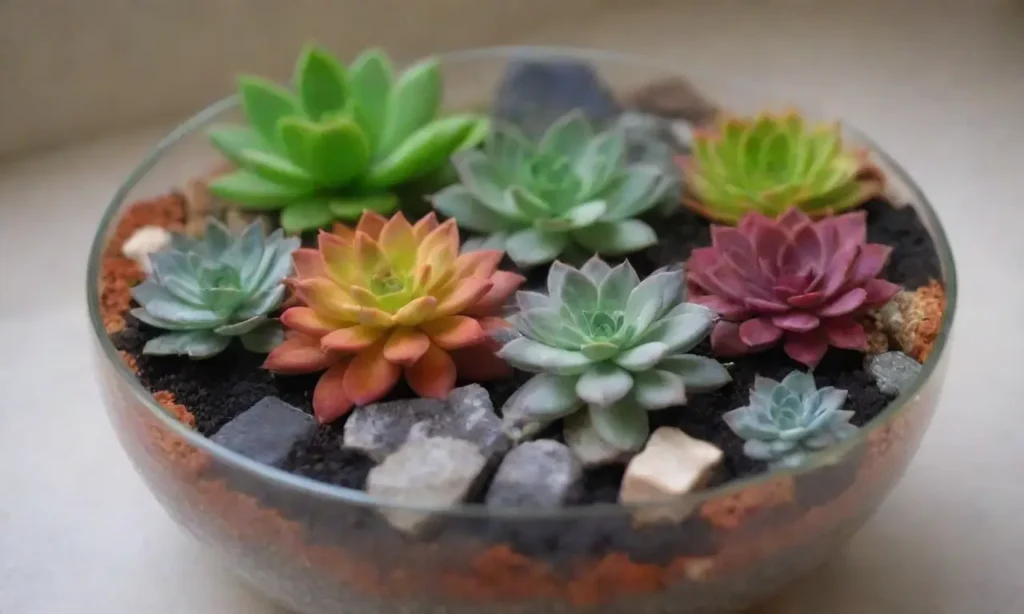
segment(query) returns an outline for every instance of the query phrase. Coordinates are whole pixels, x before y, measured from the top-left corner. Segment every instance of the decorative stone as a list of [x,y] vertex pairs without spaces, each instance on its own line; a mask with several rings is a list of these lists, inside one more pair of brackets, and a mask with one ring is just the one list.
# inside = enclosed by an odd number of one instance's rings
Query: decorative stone
[[656,522],[679,522],[686,518],[693,509],[693,504],[685,500],[672,500],[695,490],[703,484],[723,457],[723,452],[712,444],[691,437],[679,429],[671,427],[661,427],[652,434],[644,450],[632,459],[627,466],[620,490],[620,501],[628,505],[658,501],[666,501],[663,505],[639,507],[634,513],[634,520],[641,524]]
[[627,97],[627,106],[660,116],[681,119],[696,125],[709,123],[719,112],[718,108],[699,92],[688,80],[678,77],[671,77],[651,83],[640,88]]
[[211,438],[212,441],[249,458],[268,465],[280,466],[296,446],[306,443],[315,433],[317,426],[313,417],[276,397],[267,396],[220,428]]
[[447,399],[447,411],[416,423],[410,429],[407,440],[435,437],[451,437],[467,441],[476,445],[489,461],[497,460],[510,449],[511,441],[503,431],[501,420],[495,412],[488,392],[477,383],[452,390]]
[[[409,441],[368,473],[366,489],[369,495],[399,506],[417,506],[439,508],[447,508],[465,500],[474,494],[484,482],[487,460],[474,444],[445,436]],[[427,531],[435,517],[427,512],[381,507],[380,511],[395,528],[406,533],[418,534]]]
[[510,440],[502,429],[501,420],[495,412],[488,392],[477,383],[452,390],[445,401],[419,398],[374,404],[355,409],[345,426],[343,447],[360,451],[379,462],[399,448],[404,442],[434,437],[449,437],[464,440],[476,445],[488,460],[496,460],[510,448]]
[[165,228],[154,225],[148,225],[137,229],[122,245],[122,254],[138,263],[141,268],[147,273],[151,272],[149,254],[160,251],[170,245],[172,237],[171,233]]
[[939,282],[933,281],[927,285],[912,291],[901,291],[888,303],[873,314],[881,330],[885,332],[895,346],[917,361],[923,363],[929,355],[940,330],[942,317],[946,306],[946,297],[945,290]]
[[618,111],[615,99],[606,83],[602,80],[595,69],[587,63],[568,59],[520,60],[510,63],[497,90],[493,111],[494,117],[516,124],[530,137],[537,137],[556,120],[570,111],[578,109],[592,122],[600,126],[614,119]]
[[488,507],[497,508],[551,509],[562,506],[570,502],[578,495],[583,469],[566,446],[553,440],[541,440],[526,443],[513,449],[504,459],[497,471],[486,497]]
[[272,217],[268,215],[253,211],[246,211],[233,206],[228,206],[223,213],[223,221],[230,231],[234,233],[239,233],[254,222],[258,220],[262,223],[265,230],[274,228],[276,225]]
[[628,458],[629,454],[611,446],[602,439],[591,426],[585,411],[581,411],[566,418],[563,432],[566,444],[578,461],[586,468],[592,468],[622,462]]
[[447,402],[438,399],[420,398],[411,398],[373,404],[355,408],[345,424],[342,446],[347,449],[360,451],[377,462],[381,462],[390,454],[399,449],[406,440],[413,425],[425,420],[438,418],[444,415],[448,408]]
[[898,395],[916,380],[922,368],[921,364],[902,352],[893,351],[874,356],[870,356],[865,359],[865,367],[874,379],[880,391],[892,395]]

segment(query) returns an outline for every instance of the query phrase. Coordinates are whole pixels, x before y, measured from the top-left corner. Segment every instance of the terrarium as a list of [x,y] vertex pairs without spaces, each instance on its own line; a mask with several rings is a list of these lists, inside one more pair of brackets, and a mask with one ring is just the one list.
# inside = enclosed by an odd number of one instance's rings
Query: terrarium
[[428,57],[399,69],[381,49],[370,49],[347,61],[312,43],[301,52],[290,84],[241,75],[237,94],[202,111],[160,142],[117,193],[100,224],[89,262],[88,299],[110,414],[124,448],[167,511],[258,590],[299,612],[721,612],[748,606],[823,562],[870,516],[912,457],[937,403],[956,290],[952,256],[934,212],[907,174],[866,136],[828,114],[689,67],[606,52],[539,48],[493,48]]

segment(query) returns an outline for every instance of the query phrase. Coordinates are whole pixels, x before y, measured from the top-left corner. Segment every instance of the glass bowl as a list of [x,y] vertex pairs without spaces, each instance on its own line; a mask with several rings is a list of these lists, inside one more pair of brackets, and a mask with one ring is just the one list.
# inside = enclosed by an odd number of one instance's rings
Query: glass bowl
[[[916,450],[936,406],[943,383],[949,333],[956,304],[955,269],[947,239],[932,208],[908,174],[866,136],[846,125],[847,138],[871,149],[888,176],[891,194],[915,208],[937,246],[948,299],[939,336],[918,380],[854,438],[819,455],[803,468],[761,474],[681,499],[634,507],[607,504],[565,508],[553,513],[495,512],[472,504],[453,509],[397,508],[360,492],[321,483],[257,463],[212,443],[175,418],[174,406],[146,391],[107,336],[99,304],[103,253],[132,202],[168,192],[177,182],[209,170],[219,159],[202,134],[206,123],[239,117],[234,97],[215,103],[181,125],[157,145],[120,188],[100,222],[88,262],[88,304],[108,411],[123,447],[154,494],[176,520],[257,589],[287,607],[309,614],[387,612],[501,613],[588,612],[722,612],[749,606],[820,564],[864,523],[898,480]],[[490,48],[442,55],[448,109],[484,108],[490,103],[507,63],[518,58],[587,60],[619,94],[667,77],[682,76],[724,108],[739,112],[795,105],[777,92],[681,72],[679,66],[603,51],[540,48]],[[381,519],[381,512],[432,513],[436,520],[430,533],[418,538],[403,537]],[[666,523],[642,523],[654,511],[681,519]],[[795,104],[811,118],[826,118],[821,113]],[[799,494],[810,490],[819,494],[809,501]]]

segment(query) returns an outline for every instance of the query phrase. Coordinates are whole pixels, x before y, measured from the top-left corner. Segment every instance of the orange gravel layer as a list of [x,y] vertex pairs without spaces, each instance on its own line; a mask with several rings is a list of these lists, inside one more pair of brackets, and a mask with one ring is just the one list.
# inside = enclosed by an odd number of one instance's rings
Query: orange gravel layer
[[184,211],[184,201],[179,194],[170,194],[134,204],[123,214],[105,248],[101,267],[100,292],[100,306],[104,327],[108,334],[120,331],[124,328],[123,314],[128,310],[131,300],[130,289],[144,279],[144,273],[137,263],[121,254],[122,245],[139,228],[149,225],[161,226],[170,230],[179,230],[183,227]]
[[[640,564],[619,553],[579,561],[568,576],[499,543],[480,551],[475,542],[442,545],[478,551],[468,569],[439,573],[429,560],[440,555],[436,545],[410,545],[409,565],[385,568],[336,548],[308,544],[302,526],[247,494],[232,489],[221,480],[203,479],[206,456],[166,430],[141,409],[133,414],[140,422],[146,446],[173,475],[192,504],[215,516],[222,530],[232,537],[292,554],[296,560],[363,592],[393,599],[427,595],[481,602],[497,600],[553,599],[577,605],[590,605],[657,591],[674,583],[728,578],[765,561],[777,553],[821,537],[831,528],[857,514],[883,493],[913,449],[906,441],[924,426],[915,422],[922,408],[908,408],[908,414],[872,435],[855,483],[837,498],[767,531],[743,530],[753,517],[771,510],[795,510],[793,480],[781,479],[705,503],[698,512],[718,529],[722,547],[714,557],[681,557],[666,565]],[[125,214],[105,252],[101,295],[103,315],[109,331],[119,330],[130,301],[128,289],[143,277],[133,262],[120,256],[120,245],[136,228],[153,223],[178,230],[182,222],[182,199],[175,194],[138,203]],[[928,356],[946,298],[937,283],[922,292],[924,309],[917,325],[918,356]],[[194,428],[194,417],[165,390],[154,394],[157,401],[181,423]],[[134,370],[135,358],[122,352],[125,363]]]

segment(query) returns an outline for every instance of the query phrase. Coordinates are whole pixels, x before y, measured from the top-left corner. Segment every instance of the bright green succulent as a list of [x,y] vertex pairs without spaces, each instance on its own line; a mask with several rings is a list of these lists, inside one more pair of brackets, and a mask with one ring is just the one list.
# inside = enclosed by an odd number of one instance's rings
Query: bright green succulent
[[767,462],[773,466],[794,467],[803,463],[808,453],[822,450],[854,435],[858,429],[848,422],[855,412],[842,410],[848,392],[832,387],[817,389],[813,376],[809,373],[793,371],[780,382],[756,375],[750,398],[750,404],[723,414],[723,419],[736,434],[745,440],[744,453],[750,458]]
[[489,120],[479,115],[460,115],[438,118],[442,94],[441,67],[436,59],[423,60],[395,77],[388,56],[375,48],[362,53],[347,70],[327,51],[311,44],[305,48],[294,71],[294,93],[270,81],[253,75],[239,78],[239,92],[248,126],[216,126],[208,133],[212,142],[238,169],[211,182],[211,192],[244,208],[254,210],[281,210],[280,225],[290,232],[318,228],[335,220],[354,221],[367,209],[387,214],[398,206],[395,186],[427,176],[444,168],[454,151],[480,143],[489,128]]
[[262,223],[254,222],[234,238],[222,223],[210,217],[203,238],[195,239],[179,234],[174,234],[169,248],[149,255],[152,270],[147,280],[132,290],[132,296],[140,306],[131,310],[131,314],[143,323],[172,332],[150,339],[142,353],[153,355],[186,355],[194,359],[208,358],[222,352],[236,336],[247,350],[262,353],[270,351],[283,338],[278,323],[267,316],[280,306],[286,295],[284,280],[292,271],[292,253],[301,245],[298,237],[284,237],[281,228],[265,238]]
[[539,143],[529,143],[518,129],[508,124],[496,125],[482,149],[459,152],[454,161],[461,182],[438,192],[433,199],[435,208],[448,217],[455,218],[461,227],[484,235],[466,242],[463,249],[503,249],[521,268],[546,263],[566,253],[623,255],[648,247],[658,241],[654,229],[635,217],[660,203],[675,179],[652,163],[627,163],[625,134],[616,128],[596,135],[583,115],[574,111],[562,117],[546,131]]
[[679,270],[660,270],[641,281],[628,261],[613,268],[595,255],[579,270],[557,261],[552,264],[547,280],[548,294],[526,291],[516,293],[520,311],[509,319],[521,335],[505,344],[497,354],[518,369],[537,373],[507,401],[503,413],[542,423],[565,417],[586,407],[586,428],[593,429],[602,440],[622,451],[639,450],[650,433],[647,412],[685,404],[687,393],[714,390],[732,380],[724,366],[712,359],[687,353],[707,335],[715,319],[711,310],[684,301],[683,278]]
[[792,111],[782,114],[763,113],[755,117],[732,117],[722,114],[715,127],[694,130],[692,155],[681,158],[681,164],[686,184],[685,205],[709,219],[734,225],[748,212],[756,211],[773,218],[793,206],[814,218],[835,214],[856,207],[883,190],[885,176],[870,161],[866,149],[844,147],[839,123],[808,124],[799,113]]

